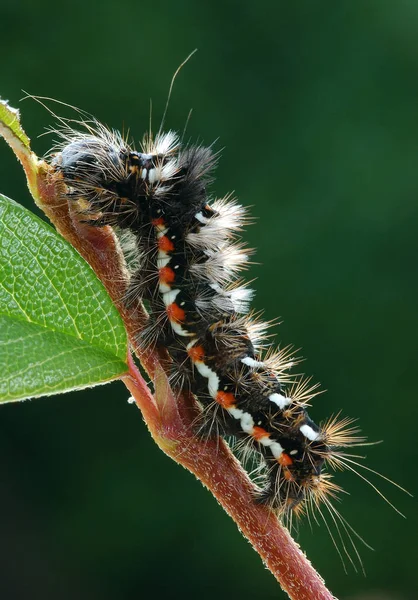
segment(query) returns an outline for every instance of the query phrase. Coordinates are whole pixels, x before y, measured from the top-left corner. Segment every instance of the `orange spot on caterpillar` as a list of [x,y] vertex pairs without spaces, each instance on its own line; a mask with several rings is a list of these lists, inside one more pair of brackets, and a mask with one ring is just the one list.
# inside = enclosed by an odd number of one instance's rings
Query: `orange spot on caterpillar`
[[160,282],[168,284],[173,283],[175,279],[175,274],[174,270],[167,266],[166,266],[159,269],[159,278]]
[[231,408],[235,405],[236,401],[235,396],[231,393],[223,392],[221,391],[217,393],[216,398],[216,402],[218,402],[223,408],[227,409]]
[[165,222],[163,217],[158,217],[160,218],[152,219],[152,221],[151,221],[153,226],[158,227],[156,226],[161,226],[165,225]]
[[283,452],[278,459],[278,461],[282,466],[286,466],[286,467],[292,464],[293,464],[293,459],[287,454]]
[[167,306],[166,311],[168,316],[170,320],[178,323],[183,322],[185,318],[185,311],[175,303],[171,303],[171,304]]
[[188,350],[188,354],[192,361],[195,362],[203,362],[205,356],[205,352],[203,346],[193,346]]
[[255,440],[260,441],[261,438],[266,437],[270,437],[271,434],[264,429],[260,427],[255,426],[253,429],[252,436],[253,436]]
[[166,252],[172,252],[174,249],[174,245],[172,241],[166,236],[162,236],[158,241],[158,246],[159,250]]

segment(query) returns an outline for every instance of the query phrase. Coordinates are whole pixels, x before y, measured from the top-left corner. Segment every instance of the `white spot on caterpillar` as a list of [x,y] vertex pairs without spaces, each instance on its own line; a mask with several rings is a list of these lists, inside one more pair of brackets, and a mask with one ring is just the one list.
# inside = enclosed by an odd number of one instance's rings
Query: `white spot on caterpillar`
[[160,283],[159,286],[159,291],[163,294],[168,293],[170,290],[171,292],[171,287],[166,283]]
[[171,258],[165,251],[160,250],[158,253],[157,262],[157,266],[159,269],[164,267],[170,262]]
[[314,429],[310,426],[306,424],[305,424],[300,427],[300,429],[301,433],[307,438],[311,441],[315,441],[319,439],[321,437],[319,432],[314,431]]
[[235,407],[231,407],[227,409],[228,411],[235,419],[240,420],[243,415],[244,414],[242,410]]
[[[163,234],[163,236],[165,232],[168,231],[165,226],[164,224],[157,224],[153,226],[160,232],[164,232]],[[162,236],[158,236],[158,234],[157,233],[157,237],[160,237]]]
[[194,363],[197,369],[202,376],[208,379],[208,391],[211,397],[215,399],[217,394],[220,380],[217,374],[213,371],[203,362],[198,361]]
[[[235,407],[232,407],[226,410],[236,419],[240,420],[241,428],[244,432],[250,435],[254,433],[254,421],[250,413],[245,412],[242,410]],[[259,440],[262,445],[269,446],[273,443],[268,437],[269,436],[265,436]]]
[[135,404],[135,399],[131,396],[130,396],[127,401],[129,405],[130,404]]
[[264,366],[264,362],[258,361],[248,356],[243,358],[242,357],[241,362],[244,364],[250,367],[255,368],[263,367]]
[[292,399],[291,398],[287,398],[282,395],[277,393],[274,393],[269,396],[269,400],[274,403],[282,410],[287,406],[292,403]]
[[241,420],[241,427],[243,431],[250,435],[253,433],[254,429],[254,421],[250,413],[244,412],[242,417]]
[[283,452],[283,447],[277,442],[273,442],[270,447],[270,449],[274,457],[274,458],[279,459],[281,456]]
[[170,320],[170,323],[172,328],[175,333],[181,336],[185,337],[194,336],[195,334],[184,329],[182,327],[180,324],[174,321]]
[[148,180],[150,184],[156,183],[154,182],[158,180],[158,175],[155,168],[151,168],[153,169],[149,169],[148,174]]
[[186,349],[187,351],[191,349],[197,342],[198,341],[196,337],[195,339],[194,339],[187,344]]
[[145,180],[147,176],[147,170],[148,169],[144,168],[143,167],[141,175],[142,179],[144,179]]
[[195,218],[200,222],[203,224],[206,224],[209,220],[209,219],[203,216],[202,212],[199,212],[195,214]]
[[166,293],[163,293],[163,300],[166,307],[173,303],[180,292],[179,288],[174,290],[170,290],[170,291]]

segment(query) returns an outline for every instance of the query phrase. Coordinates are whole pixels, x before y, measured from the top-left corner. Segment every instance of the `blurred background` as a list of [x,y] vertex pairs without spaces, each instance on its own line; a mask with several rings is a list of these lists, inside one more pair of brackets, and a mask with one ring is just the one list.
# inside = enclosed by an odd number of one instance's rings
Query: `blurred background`
[[[52,136],[37,137],[56,121],[32,99],[19,104],[23,91],[57,99],[85,109],[110,126],[127,130],[139,141],[148,125],[152,97],[154,130],[158,129],[173,72],[194,48],[200,49],[177,77],[165,126],[182,131],[190,108],[194,108],[186,135],[223,149],[213,192],[220,196],[233,190],[257,219],[244,238],[258,250],[249,278],[257,277],[255,308],[265,310],[266,318],[281,317],[277,340],[303,349],[303,369],[328,391],[317,399],[310,415],[318,422],[339,411],[356,418],[370,440],[384,440],[384,444],[365,448],[368,465],[416,493],[417,378],[416,374],[417,298],[418,3],[410,0],[262,2],[211,0],[80,2],[2,0],[0,24],[1,96],[20,108],[24,126],[38,155],[48,151]],[[191,475],[164,456],[154,444],[122,384],[114,383],[107,387],[0,407],[0,595],[1,599],[124,600],[136,598],[277,599],[286,597],[261,561],[208,492]],[[339,508],[352,526],[376,549],[372,552],[358,543],[368,577],[349,569],[346,575],[325,526],[300,522],[298,540],[335,595],[346,600],[410,600],[418,596],[416,502],[372,474],[366,474],[408,518],[403,520],[361,479],[349,473],[337,474],[337,482],[349,492]],[[7,146],[0,142],[0,191],[33,209],[20,166]]]

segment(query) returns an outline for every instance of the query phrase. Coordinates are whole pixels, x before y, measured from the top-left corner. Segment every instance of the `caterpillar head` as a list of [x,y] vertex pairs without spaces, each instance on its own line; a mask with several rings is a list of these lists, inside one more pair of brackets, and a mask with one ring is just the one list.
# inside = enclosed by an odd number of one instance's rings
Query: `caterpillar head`
[[270,486],[263,494],[262,499],[281,512],[295,511],[297,513],[303,512],[303,503],[323,493],[323,481],[328,479],[323,472],[326,458],[330,452],[324,433],[309,418],[305,418],[302,425],[287,428],[286,436],[280,437],[279,445],[283,448],[278,456],[266,459],[268,465]]
[[[353,427],[353,420],[349,418],[339,419],[338,415],[331,417],[326,423],[319,427],[308,418],[302,409],[300,413],[299,424],[297,418],[294,425],[287,426],[286,435],[280,442],[283,447],[282,455],[273,463],[268,460],[270,471],[270,488],[265,494],[271,504],[282,513],[294,512],[301,515],[309,508],[319,507],[323,503],[328,504],[331,498],[335,498],[337,494],[343,490],[332,481],[332,475],[325,471],[327,466],[340,469],[344,467],[344,449],[365,444],[365,438],[357,435],[359,431],[358,427]],[[303,421],[300,425],[300,418],[304,415]]]

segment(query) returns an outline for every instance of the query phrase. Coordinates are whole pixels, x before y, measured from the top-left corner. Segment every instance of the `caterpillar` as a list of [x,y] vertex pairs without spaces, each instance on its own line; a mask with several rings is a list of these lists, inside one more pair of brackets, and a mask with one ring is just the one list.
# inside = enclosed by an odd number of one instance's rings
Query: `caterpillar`
[[53,167],[62,175],[70,201],[77,204],[85,219],[94,228],[109,225],[130,231],[135,239],[138,266],[132,274],[126,296],[127,303],[146,300],[150,309],[150,325],[140,336],[147,341],[155,335],[155,343],[167,347],[174,364],[184,372],[191,390],[198,400],[207,419],[207,431],[215,428],[217,433],[243,439],[266,462],[269,482],[258,498],[281,510],[295,508],[330,482],[322,473],[324,462],[334,453],[340,427],[319,427],[310,418],[306,409],[310,395],[305,386],[294,387],[293,395],[285,385],[291,380],[287,373],[292,361],[287,352],[268,352],[266,357],[261,356],[266,325],[248,313],[252,291],[236,277],[248,261],[248,252],[236,235],[247,219],[245,209],[229,198],[210,202],[207,191],[215,161],[214,155],[209,148],[198,146],[182,147],[176,134],[171,132],[144,139],[141,152],[135,151],[116,133],[97,126],[98,135],[72,133],[72,137],[52,160]]
[[254,489],[254,501],[267,504],[283,518],[299,515],[325,504],[334,524],[340,524],[351,540],[349,530],[359,537],[331,503],[341,490],[326,467],[355,469],[345,449],[366,443],[351,419],[332,417],[319,426],[310,417],[307,409],[318,390],[309,380],[292,377],[290,370],[297,360],[289,349],[275,350],[268,342],[266,332],[269,326],[249,309],[253,292],[240,277],[251,253],[241,241],[240,232],[249,222],[247,211],[230,196],[220,199],[212,198],[208,191],[218,157],[207,146],[183,144],[174,131],[145,136],[138,152],[121,134],[95,122],[83,122],[85,131],[78,131],[66,126],[57,130],[63,139],[49,154],[48,161],[64,183],[65,197],[82,221],[93,227],[113,226],[120,233],[127,232],[133,241],[134,266],[130,271],[125,300],[127,304],[145,301],[149,312],[148,326],[137,335],[139,344],[164,347],[169,353],[174,383],[179,391],[186,384],[202,408],[197,428],[202,436],[232,436],[245,455],[249,453],[258,459],[263,473],[263,484]]

